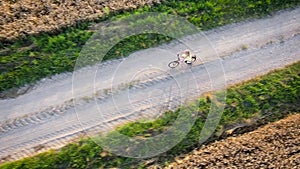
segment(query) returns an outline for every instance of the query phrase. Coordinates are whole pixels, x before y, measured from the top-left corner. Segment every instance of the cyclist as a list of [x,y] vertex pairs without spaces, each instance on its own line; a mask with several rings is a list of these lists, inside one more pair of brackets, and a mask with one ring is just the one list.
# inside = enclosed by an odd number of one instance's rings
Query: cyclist
[[190,51],[188,50],[186,50],[180,53],[182,54],[179,54],[178,52],[177,56],[181,59],[182,58],[183,59],[185,63],[190,64],[192,63],[192,56]]

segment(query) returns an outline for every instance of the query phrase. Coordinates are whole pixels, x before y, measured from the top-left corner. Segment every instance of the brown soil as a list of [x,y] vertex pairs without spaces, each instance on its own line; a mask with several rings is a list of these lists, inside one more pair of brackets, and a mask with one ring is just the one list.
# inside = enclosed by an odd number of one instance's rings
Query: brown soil
[[0,2],[0,40],[12,40],[20,36],[25,36],[29,34],[34,34],[42,32],[46,32],[56,30],[62,27],[69,26],[74,24],[79,21],[86,20],[91,20],[96,19],[100,17],[109,12],[121,10],[125,10],[137,8],[139,6],[150,5],[154,3],[159,3],[161,0],[76,0],[78,1],[70,0],[4,0]]
[[[295,115],[291,115],[285,119],[281,120],[277,122],[271,123],[252,132],[235,137],[230,137],[224,140],[215,142],[206,146],[201,147],[201,148],[181,157],[177,157],[174,163],[172,163],[166,168],[171,169],[204,168],[300,168],[300,113]],[[150,167],[154,169],[158,167]]]

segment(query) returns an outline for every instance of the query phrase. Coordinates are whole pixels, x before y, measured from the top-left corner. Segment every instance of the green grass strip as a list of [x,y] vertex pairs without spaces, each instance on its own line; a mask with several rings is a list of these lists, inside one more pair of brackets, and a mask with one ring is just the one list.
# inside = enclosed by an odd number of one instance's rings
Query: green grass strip
[[[89,26],[103,21],[109,18],[117,17],[123,17],[134,13],[153,12],[159,12],[177,15],[184,17],[197,26],[202,30],[206,30],[234,22],[236,22],[251,18],[259,18],[271,14],[276,11],[300,5],[300,1],[290,0],[245,0],[241,1],[223,0],[166,0],[161,4],[157,4],[151,7],[147,6],[131,11],[121,11],[107,15],[92,22],[87,22],[79,23],[73,27],[65,28],[55,32],[43,33],[39,35],[32,36],[12,42],[4,42],[0,43],[0,92],[9,89],[22,86],[28,83],[32,83],[46,77],[64,72],[72,71],[76,60],[85,42],[91,37],[92,33],[89,29]],[[134,51],[155,46],[171,40],[170,38],[161,35],[153,34],[143,34],[141,35],[133,36],[123,40],[108,53],[104,59],[105,60],[117,58],[121,56],[127,56]]]
[[[227,94],[226,105],[218,129],[214,135],[221,131],[223,127],[240,122],[244,122],[250,119],[267,116],[266,122],[274,121],[294,112],[300,112],[300,61],[281,70],[274,71],[261,77],[227,89]],[[5,169],[63,168],[107,168],[111,167],[128,168],[145,168],[144,161],[128,158],[116,156],[103,151],[101,147],[96,144],[90,139],[84,139],[76,143],[70,144],[58,151],[51,151],[29,158],[1,165],[0,168]],[[141,122],[130,123],[117,129],[117,131],[129,136],[148,137],[158,134],[167,129],[174,121],[178,114],[179,110],[183,110],[193,112],[197,110],[198,114],[196,122],[185,138],[177,145],[167,152],[157,157],[157,162],[167,164],[177,155],[188,152],[197,147],[201,130],[210,107],[210,97],[201,97],[190,106],[182,107],[174,112],[166,112],[163,116],[152,122],[140,123]],[[212,136],[211,141],[217,138]]]

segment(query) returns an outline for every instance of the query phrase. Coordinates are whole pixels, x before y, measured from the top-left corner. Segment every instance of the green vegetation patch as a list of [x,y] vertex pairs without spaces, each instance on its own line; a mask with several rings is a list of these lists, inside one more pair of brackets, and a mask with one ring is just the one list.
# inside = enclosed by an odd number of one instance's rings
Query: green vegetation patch
[[[296,112],[300,112],[300,61],[282,70],[278,70],[261,77],[230,88],[227,91],[226,106],[219,124],[218,129],[209,141],[217,139],[221,130],[227,126],[238,123],[245,123],[251,119],[263,117],[265,119],[265,123],[282,118],[288,114]],[[70,144],[58,151],[51,151],[29,158],[1,165],[0,168],[6,169],[23,168],[21,169],[46,168],[107,168],[111,167],[128,168],[144,168],[150,160],[140,160],[122,157],[111,154],[105,151],[90,139],[84,139],[76,143]],[[190,113],[197,112],[196,121],[191,130],[180,143],[167,152],[162,154],[155,158],[155,162],[163,164],[168,164],[177,155],[191,151],[198,146],[199,136],[207,115],[210,108],[211,99],[209,94],[200,98],[189,106],[180,108],[174,112],[166,112],[162,117],[150,122],[140,122],[130,123],[117,129],[118,132],[133,137],[149,137],[160,133],[167,129],[175,120],[178,116],[179,111],[183,110]]]
[[[93,22],[85,22],[53,32],[45,33],[20,39],[14,42],[1,42],[0,47],[0,92],[13,88],[22,86],[28,83],[32,83],[49,76],[56,74],[73,70],[75,63],[84,44],[91,36],[93,32],[90,27],[95,24],[114,17],[118,18],[145,12],[159,12],[181,16],[186,18],[202,30],[207,30],[219,26],[251,18],[256,18],[268,15],[275,11],[299,5],[300,1],[290,0],[246,0],[242,1],[222,0],[183,0],[166,0],[161,4],[157,4],[151,7],[147,6],[135,10],[127,11],[120,11],[115,13],[111,13]],[[128,56],[131,53],[138,50],[155,46],[171,40],[171,38],[155,34],[140,34],[142,35],[133,36],[123,40],[106,55],[104,59],[105,60]]]

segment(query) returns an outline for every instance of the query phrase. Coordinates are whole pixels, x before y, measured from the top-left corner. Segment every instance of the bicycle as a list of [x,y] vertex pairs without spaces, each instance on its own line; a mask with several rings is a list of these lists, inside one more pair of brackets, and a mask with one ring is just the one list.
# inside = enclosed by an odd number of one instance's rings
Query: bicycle
[[[174,68],[178,66],[180,63],[181,62],[185,61],[182,59],[181,60],[179,56],[178,55],[178,59],[169,63],[168,65],[170,68]],[[193,55],[191,61],[191,63],[185,62],[187,64],[191,64],[195,62],[196,60],[196,55]]]

